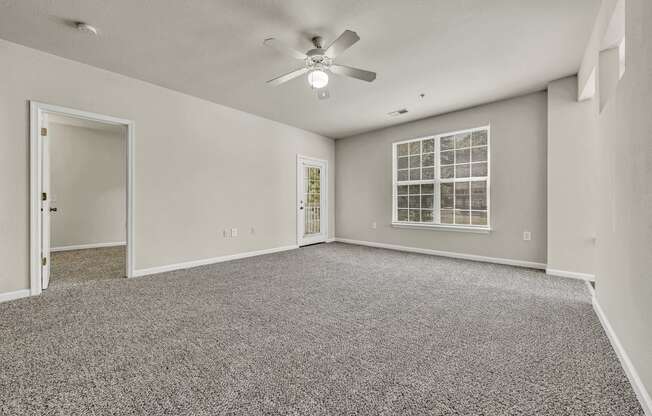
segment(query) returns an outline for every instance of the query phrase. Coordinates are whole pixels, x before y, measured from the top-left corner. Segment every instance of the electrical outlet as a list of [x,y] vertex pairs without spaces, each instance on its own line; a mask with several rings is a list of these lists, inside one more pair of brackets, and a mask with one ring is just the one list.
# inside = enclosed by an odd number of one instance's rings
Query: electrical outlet
[[376,222],[372,222],[371,227],[373,229],[377,229],[377,224]]
[[232,228],[231,231],[231,237],[237,237],[238,235],[238,229],[236,228]]
[[523,234],[523,240],[526,241],[530,241],[531,239],[531,232],[527,231],[524,231]]

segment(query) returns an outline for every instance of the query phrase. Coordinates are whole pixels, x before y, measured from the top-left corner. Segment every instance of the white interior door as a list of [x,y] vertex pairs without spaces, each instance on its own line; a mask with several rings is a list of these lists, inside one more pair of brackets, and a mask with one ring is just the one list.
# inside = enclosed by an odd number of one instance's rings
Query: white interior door
[[41,272],[42,286],[43,291],[48,288],[50,275],[50,201],[51,196],[50,189],[50,155],[48,131],[48,117],[47,113],[42,113],[40,126],[41,128],[39,139],[42,147],[42,166],[41,173],[42,177],[41,216],[41,223],[42,231],[41,246],[42,270]]
[[328,216],[327,207],[327,162],[322,160],[315,159],[298,156],[297,178],[298,192],[297,198],[298,206],[297,224],[298,236],[298,245],[302,246],[326,241],[328,231],[327,220]]

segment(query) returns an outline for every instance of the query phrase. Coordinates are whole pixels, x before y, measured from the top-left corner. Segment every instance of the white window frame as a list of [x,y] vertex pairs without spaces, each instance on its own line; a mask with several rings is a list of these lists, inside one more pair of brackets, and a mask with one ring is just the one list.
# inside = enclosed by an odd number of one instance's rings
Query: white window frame
[[[486,234],[492,230],[491,225],[491,126],[486,125],[467,129],[420,137],[394,142],[392,144],[392,226],[398,228],[426,229],[470,232]],[[434,184],[434,199],[433,216],[436,221],[435,223],[427,223],[403,221],[398,221],[397,196],[397,188],[399,184],[397,180],[397,149],[400,144],[408,143],[427,139],[434,139],[435,150],[434,154],[435,160],[435,178],[431,180],[402,181],[399,185]],[[477,177],[441,179],[440,152],[440,138],[459,134],[470,133],[479,130],[487,130],[487,177]],[[440,224],[441,217],[440,188],[441,183],[484,181],[487,181],[487,225],[472,225]]]

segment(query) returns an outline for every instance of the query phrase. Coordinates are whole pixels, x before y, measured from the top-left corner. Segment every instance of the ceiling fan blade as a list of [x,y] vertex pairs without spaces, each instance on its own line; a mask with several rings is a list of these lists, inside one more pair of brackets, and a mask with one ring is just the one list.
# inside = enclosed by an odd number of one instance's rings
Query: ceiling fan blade
[[284,43],[277,39],[273,38],[269,38],[264,40],[264,44],[280,52],[290,56],[296,59],[306,59],[306,54],[298,51],[288,46]]
[[336,74],[350,77],[369,82],[375,81],[376,77],[376,73],[352,67],[341,65],[334,64],[329,67],[331,71]]
[[268,81],[266,83],[273,86],[277,86],[281,84],[291,80],[302,75],[308,71],[308,69],[304,67],[293,71],[275,78]]
[[349,30],[345,30],[336,40],[332,42],[326,50],[325,55],[333,59],[349,48],[358,41],[361,39],[356,32]]
[[328,89],[324,88],[322,88],[317,90],[317,96],[319,100],[324,100],[330,98],[330,95]]

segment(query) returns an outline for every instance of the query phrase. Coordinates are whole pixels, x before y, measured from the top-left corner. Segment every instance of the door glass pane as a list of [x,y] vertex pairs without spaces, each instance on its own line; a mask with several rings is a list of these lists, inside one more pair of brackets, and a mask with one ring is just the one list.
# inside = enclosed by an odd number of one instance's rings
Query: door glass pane
[[305,187],[304,185],[304,235],[320,234],[321,230],[320,224],[321,204],[321,185],[320,168],[316,167],[308,166],[304,168]]

